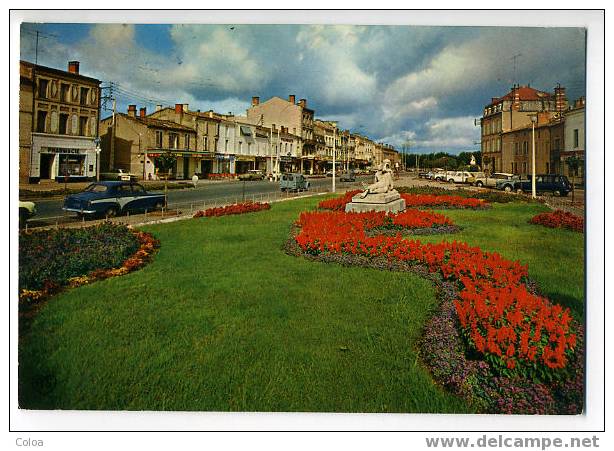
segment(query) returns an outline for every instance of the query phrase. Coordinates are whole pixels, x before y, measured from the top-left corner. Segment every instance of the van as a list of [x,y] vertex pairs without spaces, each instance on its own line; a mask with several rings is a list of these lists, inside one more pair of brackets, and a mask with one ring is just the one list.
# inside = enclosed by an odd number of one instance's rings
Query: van
[[282,175],[280,179],[280,187],[281,191],[300,191],[307,190],[310,185],[306,178],[303,174],[297,173],[287,173]]

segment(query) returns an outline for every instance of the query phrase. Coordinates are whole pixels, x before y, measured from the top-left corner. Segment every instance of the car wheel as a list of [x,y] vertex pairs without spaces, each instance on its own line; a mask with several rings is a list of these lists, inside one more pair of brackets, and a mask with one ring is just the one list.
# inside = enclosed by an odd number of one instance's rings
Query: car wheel
[[523,194],[523,190],[520,188],[519,187],[516,191],[517,194]]
[[105,212],[105,217],[110,218],[116,217],[118,214],[118,208],[115,206],[110,206]]
[[482,186],[483,188],[483,184],[482,182],[478,182],[477,181],[476,186],[481,188]]
[[506,192],[510,192],[512,191],[512,187],[509,185],[505,185],[504,190]]
[[154,205],[153,207],[154,211],[161,210],[163,209],[164,205],[165,204],[161,201],[157,201]]
[[449,179],[448,182],[452,184],[456,183],[455,182],[455,180],[453,179]]

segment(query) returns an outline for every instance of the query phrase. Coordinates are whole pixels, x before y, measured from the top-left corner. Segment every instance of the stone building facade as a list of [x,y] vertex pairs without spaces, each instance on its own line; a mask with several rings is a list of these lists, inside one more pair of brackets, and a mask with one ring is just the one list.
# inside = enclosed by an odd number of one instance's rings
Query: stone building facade
[[122,169],[138,176],[142,179],[151,180],[158,179],[161,171],[156,166],[156,157],[166,153],[173,155],[176,159],[175,164],[171,171],[170,177],[180,179],[189,179],[200,170],[199,166],[204,154],[196,151],[196,133],[192,128],[170,121],[147,117],[145,108],[141,108],[137,116],[136,105],[128,105],[128,113],[118,113],[102,120],[100,124],[101,148],[102,148],[101,163],[103,170]]
[[[562,144],[564,124],[560,118],[552,118],[547,114],[539,113],[534,133],[535,139],[535,162],[536,174],[548,174],[559,173],[559,154]],[[526,176],[532,173],[532,159],[533,131],[532,126],[526,126],[501,133],[502,151],[501,171]]]
[[196,152],[193,163],[190,169],[194,169],[195,173],[203,175],[214,173],[216,166],[216,152],[218,145],[221,116],[213,111],[191,111],[188,104],[175,104],[174,108],[168,107],[157,106],[155,111],[147,116],[150,118],[173,122],[192,129],[196,135],[196,140],[192,149]]
[[[585,135],[585,99],[582,97],[575,101],[573,107],[564,113],[564,143],[560,153],[560,173],[570,177],[575,177],[576,182],[584,183],[585,172],[585,148],[586,144]],[[572,173],[565,161],[571,157],[576,157],[580,159],[581,163],[579,168]]]
[[298,104],[294,95],[289,95],[287,100],[275,96],[264,102],[260,103],[260,98],[256,96],[252,97],[252,106],[246,110],[246,122],[268,128],[273,129],[284,127],[288,134],[299,137],[299,143],[295,153],[297,161],[293,161],[293,166],[302,168],[304,165],[302,160],[313,160],[316,143],[314,135],[314,110],[307,108],[307,99],[300,99]]
[[79,74],[79,61],[69,61],[67,71],[33,64],[25,61],[20,61],[20,125],[19,129],[20,155],[20,182],[36,183],[42,180],[50,180],[67,177],[72,180],[95,179],[98,165],[97,139],[99,135],[100,101],[100,80]]
[[481,144],[483,167],[493,172],[504,172],[509,169],[503,159],[502,135],[513,130],[519,130],[531,125],[531,116],[540,113],[546,113],[548,119],[555,118],[560,118],[567,105],[565,89],[559,85],[554,90],[554,94],[532,88],[528,86],[514,85],[508,93],[501,97],[492,98],[490,103],[484,107],[483,115],[480,121],[481,127]]

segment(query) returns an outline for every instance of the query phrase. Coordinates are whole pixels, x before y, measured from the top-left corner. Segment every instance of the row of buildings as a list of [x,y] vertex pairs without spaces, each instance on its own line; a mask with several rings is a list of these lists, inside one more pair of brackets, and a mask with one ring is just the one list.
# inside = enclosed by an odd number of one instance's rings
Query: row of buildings
[[244,116],[189,109],[189,105],[180,103],[167,107],[158,104],[153,112],[131,103],[125,112],[116,112],[111,116],[100,120],[101,98],[100,81],[79,74],[79,62],[69,62],[67,72],[22,61],[20,65],[20,182],[33,182],[65,176],[72,178],[95,178],[97,173],[119,168],[145,179],[158,178],[157,156],[173,155],[174,165],[170,173],[177,179],[188,179],[194,175],[222,174],[230,176],[256,169],[267,173],[298,172],[317,174],[332,169],[333,157],[342,168],[370,169],[388,158],[398,166],[402,158],[392,146],[376,142],[362,135],[339,129],[334,122],[316,119],[314,109],[307,106],[307,100],[290,95],[285,99],[274,97],[263,102],[255,96]]
[[583,162],[585,158],[585,99],[581,97],[572,103],[568,102],[564,86],[557,85],[552,93],[538,90],[529,86],[514,85],[508,93],[501,97],[492,98],[490,103],[485,106],[481,120],[481,145],[483,166],[494,172],[505,172],[522,175],[531,174],[532,160],[533,130],[535,139],[535,165],[537,174],[559,174],[578,177],[584,180],[584,164],[580,165],[571,172],[566,160],[574,156]]

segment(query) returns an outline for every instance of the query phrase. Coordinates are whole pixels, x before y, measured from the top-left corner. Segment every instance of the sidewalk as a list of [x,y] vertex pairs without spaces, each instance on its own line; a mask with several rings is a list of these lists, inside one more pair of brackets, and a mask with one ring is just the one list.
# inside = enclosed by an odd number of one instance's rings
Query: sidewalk
[[[36,184],[31,184],[23,183],[19,185],[19,198],[23,200],[28,200],[47,199],[55,197],[62,197],[68,194],[76,193],[80,192],[93,182],[89,182],[59,183],[54,181],[46,180]],[[174,180],[168,182],[167,186],[169,190],[184,189],[193,189],[194,187],[191,180]],[[144,186],[146,190],[164,190],[164,181],[138,181],[138,183]],[[224,182],[238,182],[238,180],[228,179],[213,180],[203,179],[198,181],[197,187],[199,186]]]

